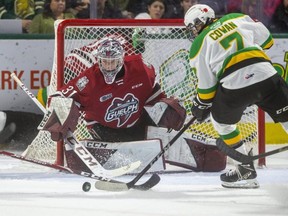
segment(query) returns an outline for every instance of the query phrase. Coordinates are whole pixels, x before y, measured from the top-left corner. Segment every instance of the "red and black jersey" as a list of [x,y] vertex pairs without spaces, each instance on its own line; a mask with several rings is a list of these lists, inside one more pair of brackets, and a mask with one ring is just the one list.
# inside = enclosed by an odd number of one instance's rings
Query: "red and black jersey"
[[106,84],[102,74],[97,64],[88,69],[60,89],[62,95],[73,98],[77,102],[81,104],[80,109],[86,113],[85,118],[88,122],[96,122],[108,127],[115,128],[128,128],[134,125],[140,117],[147,102],[154,103],[166,95],[155,86],[155,72],[152,65],[146,65],[143,61],[141,55],[124,56],[124,75],[121,77],[116,79],[113,84]]

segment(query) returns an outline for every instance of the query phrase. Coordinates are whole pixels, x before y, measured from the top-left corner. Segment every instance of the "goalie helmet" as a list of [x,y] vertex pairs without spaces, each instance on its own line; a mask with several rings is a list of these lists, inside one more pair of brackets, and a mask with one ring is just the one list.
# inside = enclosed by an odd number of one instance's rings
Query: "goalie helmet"
[[193,41],[206,26],[210,24],[215,17],[215,13],[213,9],[207,5],[201,4],[197,4],[190,7],[190,8],[186,13],[184,17],[184,23],[186,27],[186,30],[188,34],[188,38]]
[[123,48],[120,42],[116,40],[111,38],[107,38],[100,43],[97,52],[97,59],[99,66],[100,70],[102,73],[104,77],[105,82],[108,84],[112,84],[114,81],[118,72],[120,71],[124,63],[124,55],[125,53]]

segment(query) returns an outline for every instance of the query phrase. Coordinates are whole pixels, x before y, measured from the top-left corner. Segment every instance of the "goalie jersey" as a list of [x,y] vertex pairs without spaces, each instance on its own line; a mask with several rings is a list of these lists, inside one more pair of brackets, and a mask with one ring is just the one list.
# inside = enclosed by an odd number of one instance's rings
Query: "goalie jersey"
[[277,71],[272,71],[268,69],[263,71],[262,68],[258,70],[257,65],[262,64],[262,66],[266,64],[271,64],[270,59],[263,50],[268,49],[273,45],[273,39],[267,28],[260,22],[255,21],[247,15],[234,13],[226,15],[215,21],[201,32],[192,44],[190,51],[190,64],[194,72],[196,72],[198,79],[198,86],[197,90],[199,98],[203,101],[210,102],[214,99],[217,86],[219,82],[227,89],[237,89],[245,87],[266,79],[274,75]]
[[155,82],[156,75],[153,66],[144,63],[141,55],[124,56],[124,64],[119,74],[124,73],[123,76],[116,78],[114,83],[107,85],[99,68],[98,64],[93,65],[92,67],[83,72],[77,77],[69,82],[52,96],[62,96],[72,98],[81,105],[79,109],[85,112],[85,119],[88,124],[100,123],[101,125],[112,128],[128,128],[133,126],[141,116],[143,112],[144,105],[156,103],[160,99],[166,97],[164,92],[160,91]]

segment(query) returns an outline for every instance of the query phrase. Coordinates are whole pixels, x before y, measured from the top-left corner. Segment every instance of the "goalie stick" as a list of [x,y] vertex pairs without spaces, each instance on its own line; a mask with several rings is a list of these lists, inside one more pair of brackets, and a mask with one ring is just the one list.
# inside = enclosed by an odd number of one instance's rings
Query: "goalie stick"
[[[110,181],[98,181],[95,183],[95,187],[100,190],[117,191],[123,191],[128,190],[131,188],[133,188],[138,181],[153,165],[177,140],[190,126],[196,119],[195,117],[192,117],[182,128],[170,141],[151,161],[139,174],[137,174],[135,178],[131,181],[127,183],[114,182]],[[153,178],[153,177],[154,176],[150,177]]]
[[260,154],[252,156],[246,155],[239,152],[233,148],[225,144],[221,139],[217,139],[216,142],[217,147],[228,156],[233,159],[242,163],[249,163],[255,160],[276,154],[284,151],[288,150],[288,146],[286,146],[270,151]]
[[21,155],[16,154],[6,151],[0,151],[0,155],[4,155],[9,157],[21,160],[36,164],[52,168],[56,169],[60,171],[69,172],[67,173],[72,173],[72,171],[68,168],[55,164],[43,161],[42,161],[35,159],[27,158]]
[[[130,164],[116,169],[110,170],[105,169],[86,148],[86,147],[82,145],[71,131],[69,131],[67,136],[64,140],[65,144],[68,144],[91,171],[96,175],[101,175],[107,177],[111,177],[120,176],[132,171],[136,169],[140,166],[141,162],[139,161],[134,162]],[[41,104],[34,95],[23,83],[16,75],[15,73],[11,73],[11,76],[17,83],[21,88],[33,101],[40,108],[43,113],[47,113],[46,109]],[[48,113],[49,115],[49,110]]]
[[[106,181],[117,182],[119,182],[108,178],[105,178],[100,176],[96,176],[95,174],[78,170],[71,169],[66,167],[51,163],[34,159],[27,158],[21,155],[20,155],[5,151],[0,151],[0,155],[2,155],[13,158],[21,160],[39,165],[40,165],[52,168],[70,174],[74,174],[85,177],[91,178],[97,180]],[[153,174],[153,176],[145,182],[142,184],[133,186],[133,189],[140,190],[148,190],[157,184],[160,180],[159,176]]]

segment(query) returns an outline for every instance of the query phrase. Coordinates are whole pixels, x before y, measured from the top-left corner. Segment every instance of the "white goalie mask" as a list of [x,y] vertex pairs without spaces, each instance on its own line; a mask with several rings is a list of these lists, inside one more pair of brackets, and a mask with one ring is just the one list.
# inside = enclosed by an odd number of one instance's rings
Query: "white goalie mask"
[[186,27],[186,32],[187,30],[189,40],[193,41],[203,29],[205,27],[215,18],[215,13],[213,9],[207,5],[201,4],[197,4],[190,7],[190,8],[186,13],[184,17],[184,23]]
[[105,82],[108,84],[112,84],[115,80],[116,76],[121,69],[124,63],[124,55],[125,53],[123,48],[119,41],[109,38],[104,40],[99,44],[99,46],[97,52],[97,58],[100,70],[102,73],[104,77]]

